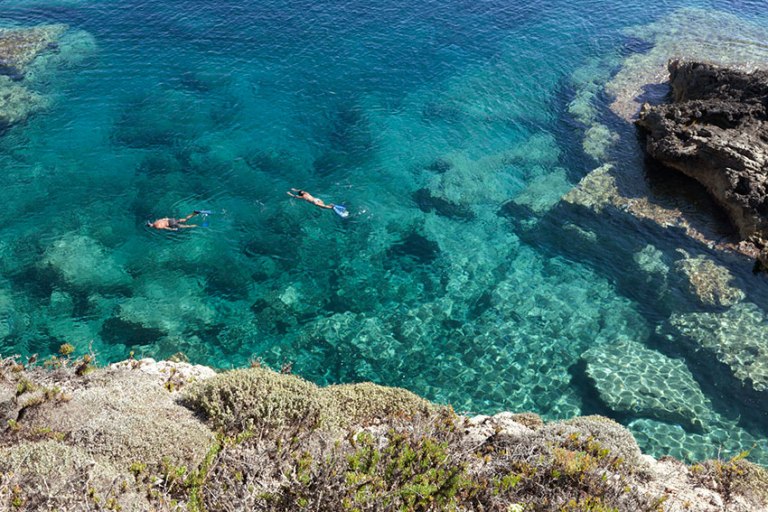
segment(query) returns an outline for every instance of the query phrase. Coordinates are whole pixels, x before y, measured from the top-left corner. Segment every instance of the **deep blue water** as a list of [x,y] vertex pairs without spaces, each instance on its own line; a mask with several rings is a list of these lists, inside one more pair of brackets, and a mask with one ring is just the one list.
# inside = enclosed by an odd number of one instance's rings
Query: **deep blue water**
[[[57,59],[22,82],[52,100],[49,107],[3,133],[0,141],[5,220],[0,229],[0,306],[3,310],[1,353],[53,354],[64,341],[95,352],[102,363],[143,355],[162,358],[182,351],[194,362],[224,368],[244,366],[257,357],[276,368],[290,363],[292,371],[320,384],[369,380],[408,389],[463,412],[535,411],[552,420],[590,412],[610,415],[630,426],[646,451],[694,459],[752,449],[755,460],[766,462],[766,415],[721,379],[734,379],[658,329],[675,313],[713,310],[697,304],[674,278],[659,294],[651,293],[646,277],[626,256],[657,242],[654,229],[629,229],[608,219],[585,221],[612,243],[582,247],[568,228],[583,222],[583,213],[557,204],[560,197],[605,160],[629,169],[643,165],[632,128],[611,114],[602,88],[627,57],[649,51],[653,44],[627,34],[626,27],[662,23],[682,7],[695,7],[708,16],[764,25],[768,12],[761,1],[496,1],[294,2],[231,0],[140,1],[14,0],[0,2],[0,26],[68,23],[70,40],[61,42]],[[581,354],[592,347],[631,339],[669,357],[683,360],[710,402],[713,418],[701,433],[673,423],[613,413],[599,399],[585,375]],[[587,127],[568,107],[593,81],[595,117],[621,135],[621,142],[601,159],[586,154],[581,144]],[[146,229],[145,220],[186,214],[200,208],[213,210],[206,227],[173,234]],[[725,258],[748,300],[765,309],[766,280],[751,276],[747,262]],[[346,220],[285,195],[291,187],[303,188],[329,202],[344,203],[353,215]],[[674,268],[676,242],[692,251],[681,236],[661,246],[661,259]],[[525,222],[503,207],[516,198],[528,206]],[[739,44],[760,49],[768,43],[749,34]]]

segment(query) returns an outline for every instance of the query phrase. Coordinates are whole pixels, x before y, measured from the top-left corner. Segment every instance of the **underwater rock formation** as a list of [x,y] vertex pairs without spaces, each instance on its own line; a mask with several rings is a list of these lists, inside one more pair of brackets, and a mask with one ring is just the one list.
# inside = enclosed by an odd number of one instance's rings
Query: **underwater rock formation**
[[727,268],[716,263],[711,259],[702,255],[692,257],[680,248],[678,252],[684,257],[676,263],[676,267],[687,279],[691,292],[696,295],[703,304],[713,306],[731,306],[743,300],[745,295],[742,290],[732,285],[733,276]]
[[672,315],[669,321],[670,326],[685,339],[689,340],[695,350],[703,350],[716,358],[716,360],[728,366],[736,378],[745,386],[759,392],[768,392],[768,320],[764,311],[754,304],[746,302],[734,305],[725,312],[677,313]]
[[0,28],[0,130],[25,120],[32,114],[49,106],[51,99],[34,91],[35,84],[45,81],[50,73],[60,67],[74,65],[82,62],[95,51],[95,39],[88,33],[81,30],[69,30],[68,25],[55,24],[21,28]]
[[[195,279],[178,272],[169,272],[164,276],[144,280],[137,284],[135,295],[121,302],[117,310],[117,316],[123,322],[142,326],[147,329],[161,331],[168,334],[179,334],[186,329],[200,328],[211,323],[215,317],[214,307],[206,299],[204,284]],[[174,297],[174,301],[168,301],[166,297]]]
[[25,120],[33,113],[47,107],[49,103],[48,99],[14,82],[8,76],[0,76],[0,129],[2,129]]
[[126,512],[184,510],[339,510],[352,507],[368,510],[523,510],[599,509],[620,511],[653,510],[716,512],[726,508],[733,512],[761,511],[768,503],[768,472],[739,458],[704,462],[690,467],[671,458],[657,460],[642,454],[630,431],[613,421],[596,415],[549,423],[530,413],[467,417],[456,414],[449,408],[432,404],[405,390],[366,383],[319,387],[300,378],[257,367],[214,374],[210,369],[178,362],[130,360],[100,369],[62,349],[62,356],[46,362],[48,369],[21,364],[14,358],[0,360],[0,409],[6,428],[0,435],[0,507],[4,510],[122,510]]
[[611,102],[610,109],[618,118],[608,126],[619,135],[621,143],[605,146],[606,152],[596,151],[590,145],[592,133],[585,133],[585,150],[601,164],[581,181],[573,191],[564,197],[567,203],[588,208],[594,212],[625,220],[629,217],[651,222],[663,228],[659,232],[662,236],[671,235],[679,229],[696,245],[702,244],[711,249],[757,258],[759,251],[753,244],[741,240],[729,225],[711,211],[720,210],[704,189],[684,175],[672,176],[648,165],[640,148],[635,149],[636,131],[629,123],[635,120],[642,104],[658,105],[665,101],[670,90],[667,67],[669,60],[677,58],[694,59],[748,72],[768,67],[768,47],[750,42],[768,40],[768,30],[763,26],[725,12],[709,9],[685,8],[676,10],[652,23],[627,28],[624,33],[634,49],[626,58],[608,56],[601,62],[588,63],[571,78],[577,90],[577,96],[569,107],[569,114],[590,129],[602,118],[597,117],[598,86],[592,82],[594,76],[607,76],[619,65],[619,69],[612,78],[599,81]]
[[54,45],[60,36],[69,28],[61,23],[53,25],[44,25],[28,28],[0,29],[0,73],[14,77],[19,77],[23,76],[26,66],[34,60],[40,53]]
[[88,236],[71,233],[66,235],[55,241],[48,247],[40,264],[42,268],[49,267],[70,285],[83,290],[101,290],[124,286],[131,282],[131,277],[122,266],[113,259],[104,246]]
[[604,343],[585,352],[581,357],[586,363],[586,373],[596,388],[601,398],[610,409],[621,415],[652,418],[668,422],[681,424],[691,431],[702,431],[708,417],[711,406],[682,360],[671,359],[658,352],[645,348],[642,344],[630,341],[620,341],[613,343]]
[[668,64],[672,89],[672,103],[644,108],[636,124],[647,134],[645,147],[648,154],[666,166],[677,170],[701,183],[726,211],[743,238],[760,240],[768,237],[768,136],[766,102],[768,98],[768,71],[756,71],[750,74],[701,63],[673,60]]
[[53,51],[44,51],[35,57],[25,68],[24,75],[25,81],[34,82],[50,80],[50,75],[57,73],[62,69],[82,66],[86,64],[96,55],[98,47],[95,37],[87,31],[70,28],[60,35],[55,43],[48,46]]

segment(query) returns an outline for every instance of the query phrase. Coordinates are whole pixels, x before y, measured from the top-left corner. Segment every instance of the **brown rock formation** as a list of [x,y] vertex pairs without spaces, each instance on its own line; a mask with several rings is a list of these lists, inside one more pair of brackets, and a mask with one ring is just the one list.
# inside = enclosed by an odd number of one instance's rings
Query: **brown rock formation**
[[701,63],[671,60],[669,66],[672,101],[668,104],[644,107],[636,124],[646,133],[646,152],[666,166],[680,171],[701,183],[725,210],[743,238],[764,246],[768,237],[768,103],[768,71],[741,72]]

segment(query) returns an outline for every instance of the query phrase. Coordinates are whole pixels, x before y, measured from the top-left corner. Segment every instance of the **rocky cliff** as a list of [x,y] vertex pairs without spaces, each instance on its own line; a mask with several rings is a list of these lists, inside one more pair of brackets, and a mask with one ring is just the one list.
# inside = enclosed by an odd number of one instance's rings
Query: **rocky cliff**
[[11,358],[0,361],[0,410],[5,427],[0,439],[0,510],[120,510],[124,511],[347,510],[475,510],[498,511],[559,510],[683,511],[768,511],[768,474],[739,457],[688,466],[669,457],[657,460],[642,454],[630,433],[614,421],[596,416],[546,423],[534,414],[501,413],[494,416],[464,417],[446,407],[434,405],[404,390],[364,384],[318,387],[301,379],[259,367],[217,373],[209,368],[178,362],[131,360],[100,369],[93,368],[91,358],[72,359],[66,354],[34,367]]
[[768,103],[768,71],[757,71],[747,73],[702,63],[671,60],[668,67],[671,87],[671,101],[665,104],[643,107],[636,123],[645,134],[645,146],[648,154],[666,166],[679,171],[701,183],[725,210],[743,238],[764,247],[768,238],[768,128],[766,124]]

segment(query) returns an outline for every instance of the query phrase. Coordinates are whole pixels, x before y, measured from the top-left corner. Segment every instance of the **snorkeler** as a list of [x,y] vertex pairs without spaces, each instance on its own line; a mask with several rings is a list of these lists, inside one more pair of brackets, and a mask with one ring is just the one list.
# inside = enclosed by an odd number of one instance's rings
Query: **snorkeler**
[[343,218],[346,218],[350,215],[345,206],[338,204],[326,204],[320,199],[313,196],[309,193],[303,190],[291,188],[291,191],[287,192],[288,195],[294,198],[305,200],[321,208],[327,209],[331,209],[338,215]]
[[[288,195],[294,198],[302,199],[311,203],[318,207],[328,209],[332,209],[334,205],[332,204],[326,204],[320,199],[313,196],[309,193],[305,191],[291,187],[291,191],[287,192]],[[296,194],[291,193],[296,191]]]
[[195,210],[194,212],[183,218],[178,219],[174,218],[163,218],[152,221],[148,220],[145,226],[156,229],[171,230],[176,231],[182,228],[192,228],[199,227],[195,224],[188,224],[186,222],[203,211]]

